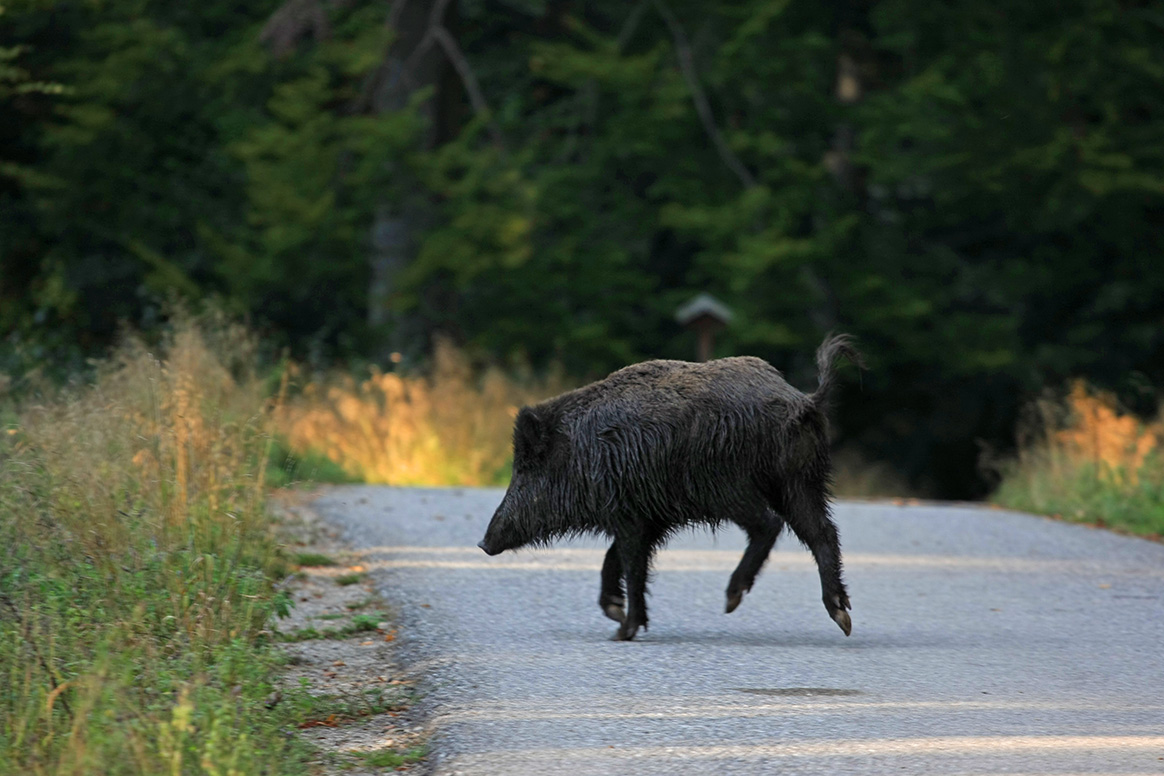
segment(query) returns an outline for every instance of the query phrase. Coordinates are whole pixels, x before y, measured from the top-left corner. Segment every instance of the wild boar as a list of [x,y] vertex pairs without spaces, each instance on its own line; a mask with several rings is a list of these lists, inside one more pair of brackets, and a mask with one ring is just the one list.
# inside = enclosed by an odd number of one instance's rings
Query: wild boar
[[730,520],[747,532],[748,546],[726,589],[726,613],[734,611],[753,584],[785,523],[811,551],[818,567],[825,609],[847,636],[851,633],[850,602],[842,577],[838,534],[829,508],[831,465],[826,409],[835,381],[833,362],[841,355],[860,366],[860,357],[847,336],[829,336],[817,350],[818,389],[809,395],[796,390],[768,363],[756,357],[734,357],[699,363],[658,359],[622,368],[602,380],[520,410],[514,426],[513,479],[479,546],[489,555],[529,545],[543,546],[560,537],[596,533],[613,539],[602,566],[599,607],[620,626],[614,638],[627,641],[649,625],[645,597],[649,570],[655,550],[679,529],[699,524],[716,527]]

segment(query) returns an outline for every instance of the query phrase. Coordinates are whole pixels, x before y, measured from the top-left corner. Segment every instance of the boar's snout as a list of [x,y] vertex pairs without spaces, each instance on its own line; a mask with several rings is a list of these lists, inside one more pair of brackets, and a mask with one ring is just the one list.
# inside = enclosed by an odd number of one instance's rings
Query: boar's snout
[[494,549],[490,547],[486,540],[487,539],[482,539],[477,546],[484,551],[487,555],[492,556],[499,554],[500,550]]

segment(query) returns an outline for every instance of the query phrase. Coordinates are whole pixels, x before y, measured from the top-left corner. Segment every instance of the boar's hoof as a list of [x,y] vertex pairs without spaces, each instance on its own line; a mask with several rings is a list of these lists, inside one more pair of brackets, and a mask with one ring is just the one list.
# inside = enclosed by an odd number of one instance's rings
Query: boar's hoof
[[616,641],[630,641],[634,639],[638,629],[638,625],[630,626],[624,621],[622,625],[617,631],[613,639]]
[[732,613],[740,604],[744,595],[744,591],[728,592],[726,602],[725,613]]
[[844,632],[846,636],[850,636],[852,627],[851,618],[848,612],[843,609],[839,609],[832,613],[832,617],[834,620]]
[[610,619],[621,624],[625,622],[626,618],[624,607],[625,600],[621,598],[612,598],[605,602],[603,606],[603,613]]

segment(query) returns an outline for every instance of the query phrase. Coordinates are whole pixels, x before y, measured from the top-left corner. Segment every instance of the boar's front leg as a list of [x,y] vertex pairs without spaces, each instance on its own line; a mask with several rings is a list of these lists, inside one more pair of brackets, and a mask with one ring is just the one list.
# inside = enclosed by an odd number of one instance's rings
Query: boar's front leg
[[602,569],[599,605],[607,617],[621,624],[625,622],[626,618],[625,606],[626,602],[623,587],[623,569],[619,551],[619,544],[616,539],[611,545],[606,554]]
[[629,534],[619,534],[616,540],[626,582],[627,605],[625,618],[615,636],[615,640],[632,640],[640,627],[648,630],[648,619],[645,598],[650,561],[655,544],[645,533]]

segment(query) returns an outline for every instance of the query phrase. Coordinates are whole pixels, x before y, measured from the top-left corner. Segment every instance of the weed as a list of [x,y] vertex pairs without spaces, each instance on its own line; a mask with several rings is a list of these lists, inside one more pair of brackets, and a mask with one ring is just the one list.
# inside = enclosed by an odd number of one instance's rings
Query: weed
[[364,753],[361,756],[366,765],[379,768],[396,768],[401,766],[418,762],[424,759],[427,755],[427,748],[422,746],[411,749],[405,752],[399,752],[387,749]]
[[357,572],[339,576],[335,578],[336,584],[342,586],[348,586],[362,582],[367,575]]
[[312,567],[325,567],[337,565],[335,560],[325,555],[317,553],[299,553],[294,556],[294,563],[299,566]]
[[358,614],[353,617],[350,627],[354,633],[377,630],[384,617],[381,613],[373,613],[369,614]]
[[387,712],[403,710],[416,701],[416,696],[406,688],[396,688],[389,690],[377,689],[343,695],[310,692],[310,682],[302,678],[300,686],[284,693],[284,703],[293,709],[301,727],[335,726],[354,720]]
[[292,643],[327,638],[337,638],[340,636],[338,629],[330,628],[326,628],[321,631],[311,626],[304,628],[289,632],[279,633],[279,641]]
[[[329,628],[317,629],[312,626],[295,631],[281,634],[279,639],[285,642],[296,642],[320,639],[340,639],[359,633],[378,630],[380,625],[385,619],[386,615],[380,612],[354,615],[349,623],[339,628]],[[323,615],[315,619],[329,620],[338,619],[342,615]]]

